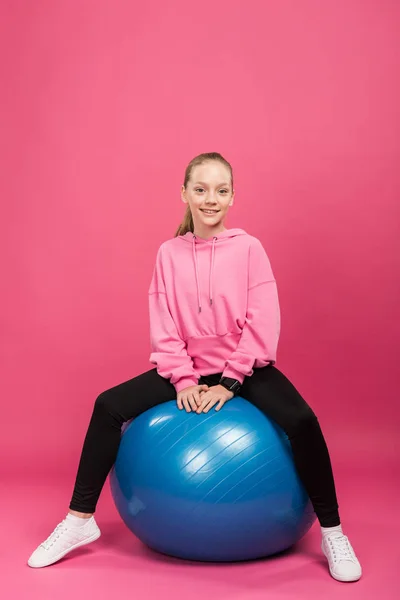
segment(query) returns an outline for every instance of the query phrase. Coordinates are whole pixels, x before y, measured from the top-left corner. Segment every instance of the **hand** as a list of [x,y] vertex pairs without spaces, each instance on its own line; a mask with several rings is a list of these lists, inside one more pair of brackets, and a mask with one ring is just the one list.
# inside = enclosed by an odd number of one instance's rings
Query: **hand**
[[228,400],[233,399],[234,393],[228,390],[222,385],[211,386],[208,391],[201,393],[201,402],[196,411],[199,415],[202,412],[207,413],[215,404],[219,403],[215,410],[218,411]]
[[199,385],[190,386],[178,392],[177,397],[177,404],[179,409],[182,410],[184,406],[187,412],[196,411],[197,407],[201,404],[200,393],[206,393],[209,388],[209,386],[205,384]]

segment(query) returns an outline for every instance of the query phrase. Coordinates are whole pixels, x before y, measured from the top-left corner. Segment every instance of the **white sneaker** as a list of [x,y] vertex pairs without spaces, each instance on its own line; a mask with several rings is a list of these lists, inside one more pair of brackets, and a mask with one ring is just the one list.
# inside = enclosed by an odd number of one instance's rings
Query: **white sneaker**
[[331,534],[323,536],[321,548],[324,554],[328,560],[330,572],[332,577],[340,581],[344,581],[348,582],[360,579],[362,572],[361,566],[348,539],[349,538],[340,532],[336,532]]
[[37,568],[51,565],[59,560],[71,551],[79,547],[97,540],[101,534],[100,530],[93,516],[87,519],[87,523],[81,526],[71,526],[70,522],[65,519],[60,523],[56,527],[50,535],[32,554],[28,560],[27,564],[31,567]]

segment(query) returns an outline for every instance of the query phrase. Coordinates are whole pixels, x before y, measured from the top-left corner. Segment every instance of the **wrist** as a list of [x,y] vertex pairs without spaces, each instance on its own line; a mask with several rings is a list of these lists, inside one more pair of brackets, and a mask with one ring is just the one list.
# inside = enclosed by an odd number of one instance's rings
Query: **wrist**
[[182,378],[175,383],[174,386],[177,393],[178,393],[187,387],[191,386],[198,385],[198,379],[194,380],[189,377],[185,377],[187,378]]
[[241,384],[239,380],[232,378],[222,376],[219,382],[219,385],[223,386],[225,388],[229,391],[233,393],[233,396],[237,395],[239,392],[241,388]]

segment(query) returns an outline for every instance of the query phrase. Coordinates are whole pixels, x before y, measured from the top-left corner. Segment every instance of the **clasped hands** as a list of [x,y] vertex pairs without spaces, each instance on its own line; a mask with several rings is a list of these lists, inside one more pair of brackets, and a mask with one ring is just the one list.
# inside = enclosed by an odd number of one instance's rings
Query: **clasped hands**
[[177,393],[177,404],[179,409],[181,410],[185,407],[186,412],[195,412],[199,414],[202,412],[207,413],[211,408],[217,404],[215,410],[217,411],[221,409],[224,404],[234,396],[234,393],[228,390],[222,385],[210,386],[205,384],[199,385],[190,386]]

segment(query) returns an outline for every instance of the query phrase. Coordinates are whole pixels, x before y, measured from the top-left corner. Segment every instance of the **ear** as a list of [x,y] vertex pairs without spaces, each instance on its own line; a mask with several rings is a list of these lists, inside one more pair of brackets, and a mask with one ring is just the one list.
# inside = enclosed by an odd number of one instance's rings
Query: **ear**
[[184,203],[187,204],[188,202],[185,196],[185,189],[184,185],[182,185],[181,192],[181,198]]

